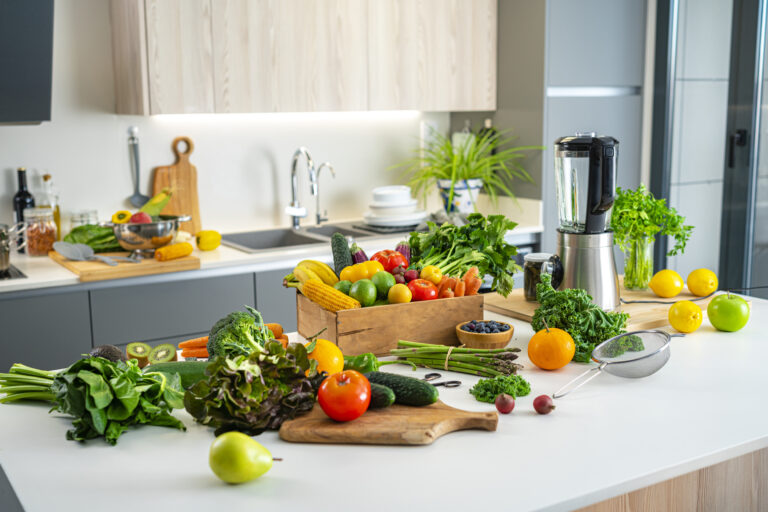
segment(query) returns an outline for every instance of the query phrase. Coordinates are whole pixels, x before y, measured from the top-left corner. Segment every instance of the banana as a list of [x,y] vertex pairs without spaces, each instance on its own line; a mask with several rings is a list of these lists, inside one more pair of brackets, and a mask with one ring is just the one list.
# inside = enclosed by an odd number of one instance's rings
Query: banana
[[332,268],[328,265],[322,262],[314,260],[303,260],[296,266],[308,269],[318,276],[325,284],[332,286],[338,282],[339,280]]
[[294,277],[302,284],[306,283],[309,279],[316,279],[322,281],[322,280],[316,273],[309,269],[303,266],[297,266],[293,271]]

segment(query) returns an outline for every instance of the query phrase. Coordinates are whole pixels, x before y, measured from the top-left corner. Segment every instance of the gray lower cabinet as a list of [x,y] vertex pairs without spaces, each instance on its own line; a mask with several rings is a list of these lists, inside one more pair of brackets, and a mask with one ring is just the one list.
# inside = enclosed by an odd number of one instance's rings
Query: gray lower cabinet
[[88,291],[56,293],[44,295],[34,294],[28,297],[18,298],[0,299],[0,365],[0,371],[6,372],[13,363],[17,362],[41,369],[53,369],[66,367],[79,358],[80,354],[88,353],[91,348],[91,334]]
[[135,341],[142,341],[156,344],[162,341],[178,341],[184,338],[207,333],[216,321],[234,310],[242,310],[244,305],[254,305],[255,295],[253,272],[236,275],[130,286],[121,286],[91,291],[92,328],[94,345],[107,344],[122,345]]
[[281,269],[256,273],[256,286],[257,308],[263,315],[265,322],[275,322],[281,324],[285,332],[293,332],[297,329],[296,306],[296,292],[292,289],[287,289],[282,286],[283,279],[292,269]]

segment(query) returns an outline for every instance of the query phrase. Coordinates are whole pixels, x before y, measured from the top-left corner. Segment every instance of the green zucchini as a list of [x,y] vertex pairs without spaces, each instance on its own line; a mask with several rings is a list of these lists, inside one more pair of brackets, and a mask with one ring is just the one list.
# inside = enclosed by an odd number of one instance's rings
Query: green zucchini
[[160,372],[169,375],[176,373],[180,375],[182,387],[186,389],[200,381],[208,378],[205,373],[205,369],[208,365],[208,361],[174,361],[170,362],[166,362],[150,364],[143,369],[143,373],[154,372]]
[[379,384],[391,388],[395,395],[395,402],[402,405],[419,406],[425,406],[436,402],[439,395],[438,391],[436,387],[424,381],[411,377],[404,376],[396,374],[374,371],[365,374],[368,379],[371,383]]
[[380,408],[384,408],[390,406],[395,402],[396,398],[395,394],[391,388],[383,385],[371,382],[371,397],[369,409]]
[[331,238],[331,243],[334,265],[334,269],[337,275],[340,275],[342,269],[353,264],[353,261],[349,246],[345,237],[340,232],[335,232]]

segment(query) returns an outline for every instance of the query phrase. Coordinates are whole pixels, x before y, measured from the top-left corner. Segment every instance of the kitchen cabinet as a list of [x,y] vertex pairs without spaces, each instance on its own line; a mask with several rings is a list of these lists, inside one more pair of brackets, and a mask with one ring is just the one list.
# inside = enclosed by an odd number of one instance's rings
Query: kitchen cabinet
[[262,314],[265,322],[281,324],[285,332],[295,332],[297,328],[296,294],[291,293],[292,289],[285,289],[282,285],[283,277],[292,272],[291,268],[277,270],[265,271],[255,274],[256,298],[257,308]]
[[38,292],[22,297],[0,299],[0,326],[2,326],[2,348],[0,352],[0,371],[6,372],[13,363],[20,362],[36,368],[49,369],[61,368],[70,365],[81,354],[89,352],[92,348],[91,339],[89,300],[88,293],[84,291],[61,293],[47,291],[42,294]]
[[497,0],[111,0],[111,12],[117,113],[139,115],[203,112],[225,113],[413,109],[431,111],[494,110],[496,103],[496,60]]

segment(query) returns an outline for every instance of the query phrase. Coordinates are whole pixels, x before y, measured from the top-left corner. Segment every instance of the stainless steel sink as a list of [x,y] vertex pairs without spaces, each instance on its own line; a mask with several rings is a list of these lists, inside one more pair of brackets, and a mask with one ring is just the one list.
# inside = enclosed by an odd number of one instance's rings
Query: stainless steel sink
[[250,253],[266,250],[298,246],[304,245],[325,243],[327,239],[317,236],[308,236],[304,233],[298,232],[290,228],[282,228],[278,229],[266,230],[226,234],[222,235],[222,242],[226,245]]
[[306,231],[310,233],[320,235],[329,238],[336,232],[340,232],[343,236],[350,236],[356,238],[360,238],[374,236],[373,234],[359,230],[349,228],[338,225],[326,224],[327,225],[315,226],[306,228]]

